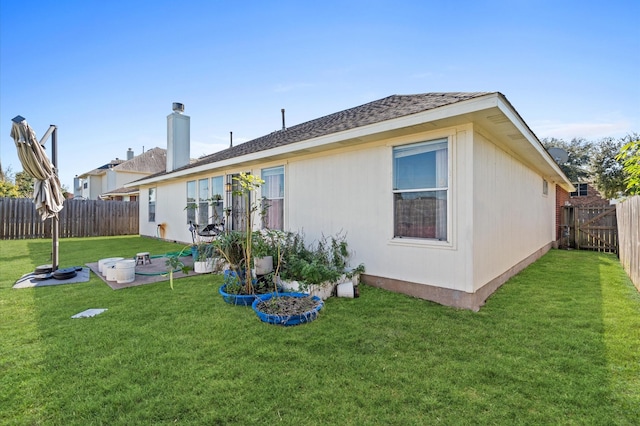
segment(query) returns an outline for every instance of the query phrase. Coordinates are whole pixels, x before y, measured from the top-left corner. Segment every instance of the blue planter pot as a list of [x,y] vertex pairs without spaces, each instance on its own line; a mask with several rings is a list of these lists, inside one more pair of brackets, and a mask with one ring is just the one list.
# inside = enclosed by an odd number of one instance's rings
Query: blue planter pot
[[255,295],[235,294],[231,294],[226,292],[226,284],[220,287],[219,292],[222,296],[225,302],[233,305],[246,306],[251,306],[254,301],[256,297]]
[[317,318],[319,312],[324,305],[323,301],[317,296],[311,296],[314,301],[319,302],[315,308],[309,311],[303,313],[287,316],[283,316],[265,313],[257,309],[260,302],[269,300],[274,297],[286,297],[305,298],[310,296],[307,294],[299,293],[271,293],[256,297],[252,304],[253,309],[259,317],[261,321],[272,324],[288,326],[292,326],[310,322]]

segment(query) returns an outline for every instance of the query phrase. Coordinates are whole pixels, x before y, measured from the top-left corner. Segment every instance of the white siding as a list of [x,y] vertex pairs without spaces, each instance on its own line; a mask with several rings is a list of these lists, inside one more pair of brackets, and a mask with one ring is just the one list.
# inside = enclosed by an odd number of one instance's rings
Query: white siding
[[[341,231],[346,232],[349,245],[355,252],[354,263],[365,263],[367,273],[372,275],[466,291],[471,291],[471,227],[470,166],[466,163],[470,158],[471,142],[467,137],[471,134],[463,126],[456,135],[456,129],[449,129],[445,132],[426,133],[354,150],[341,150],[320,156],[311,156],[290,161],[287,176],[287,197],[289,229],[294,231],[303,230],[308,239],[318,239],[322,234],[331,235]],[[450,197],[451,221],[449,243],[393,239],[392,154],[392,145],[435,139],[443,136],[451,136],[452,171]]]
[[474,275],[475,291],[552,241],[554,237],[555,206],[555,193],[551,184],[548,196],[543,194],[543,177],[525,166],[516,159],[499,148],[478,132],[474,136],[474,177],[473,182],[474,228]]
[[[548,196],[542,195],[542,177],[491,142],[490,138],[475,132],[472,123],[449,128],[398,137],[368,144],[294,157],[282,161],[236,167],[232,170],[225,170],[224,175],[246,170],[258,174],[262,168],[285,165],[285,229],[293,231],[303,231],[308,241],[342,232],[346,233],[349,246],[354,252],[353,265],[363,262],[370,275],[473,293],[477,290],[553,240],[555,193],[551,184]],[[450,142],[449,229],[447,242],[393,238],[392,151],[394,146],[436,139],[448,136]],[[186,221],[186,181],[224,174],[221,170],[204,172],[190,177],[157,184],[156,222],[148,222],[148,193],[146,185],[140,192],[140,231],[141,235],[158,236],[157,224],[166,223],[164,239],[189,243],[191,239]]]

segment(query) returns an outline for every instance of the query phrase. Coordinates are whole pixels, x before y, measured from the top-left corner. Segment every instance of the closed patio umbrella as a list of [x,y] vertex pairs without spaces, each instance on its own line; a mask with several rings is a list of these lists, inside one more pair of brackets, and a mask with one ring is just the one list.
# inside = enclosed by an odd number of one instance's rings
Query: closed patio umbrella
[[61,190],[61,184],[56,174],[55,167],[49,159],[44,149],[37,140],[35,133],[28,124],[22,117],[19,116],[13,119],[11,135],[15,142],[18,155],[24,170],[26,172],[35,179],[34,186],[33,200],[39,213],[44,221],[48,218],[57,217],[63,207],[64,197]]
[[[52,218],[53,256],[53,270],[57,270],[58,264],[58,213],[63,209],[64,196],[62,192],[60,182],[56,173],[55,162],[56,126],[50,126],[42,141],[38,142],[34,132],[23,117],[18,116],[12,119],[12,125],[11,136],[15,142],[18,155],[24,170],[35,179],[34,186],[33,201],[43,221],[48,218]],[[41,144],[45,141],[52,134],[52,140],[53,164],[48,158],[44,149]]]

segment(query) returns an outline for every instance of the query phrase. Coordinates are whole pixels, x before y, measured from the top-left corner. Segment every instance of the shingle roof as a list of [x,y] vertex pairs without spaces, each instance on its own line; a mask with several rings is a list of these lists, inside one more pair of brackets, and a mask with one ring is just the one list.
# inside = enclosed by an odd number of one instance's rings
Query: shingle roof
[[[408,95],[394,95],[349,109],[338,112],[278,131],[229,148],[201,158],[197,161],[173,171],[176,171],[213,163],[298,142],[389,120],[414,114],[486,95],[493,92],[447,92],[443,93],[431,93]],[[150,177],[155,177],[165,173],[158,173]]]
[[158,147],[147,150],[141,154],[114,167],[113,170],[125,172],[156,173],[166,170],[166,150]]

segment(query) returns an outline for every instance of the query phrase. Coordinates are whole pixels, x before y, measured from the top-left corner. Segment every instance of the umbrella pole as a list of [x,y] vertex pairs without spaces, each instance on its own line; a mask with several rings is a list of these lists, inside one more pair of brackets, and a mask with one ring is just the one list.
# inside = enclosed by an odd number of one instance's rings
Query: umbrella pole
[[[55,271],[58,269],[59,265],[59,219],[57,215],[51,218],[52,224],[52,270]],[[54,168],[54,172],[57,176],[58,171],[57,164],[57,127],[53,125],[49,126],[53,127],[52,138],[52,163]]]

